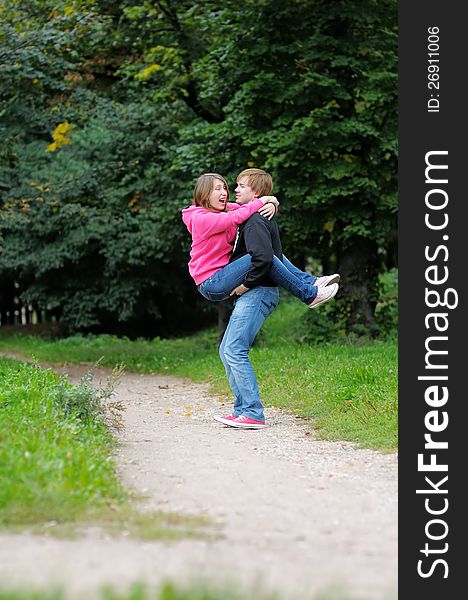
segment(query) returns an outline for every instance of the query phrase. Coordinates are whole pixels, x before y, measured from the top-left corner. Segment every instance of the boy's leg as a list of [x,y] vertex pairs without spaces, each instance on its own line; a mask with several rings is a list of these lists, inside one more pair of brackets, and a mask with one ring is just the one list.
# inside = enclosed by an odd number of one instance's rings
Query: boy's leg
[[223,336],[221,343],[219,347],[219,354],[224,366],[230,387],[235,397],[232,415],[239,416],[242,412],[242,398],[240,390],[237,386],[235,378],[231,368],[228,363],[224,354],[224,349],[226,342],[227,338],[226,334],[227,328]]
[[257,421],[264,421],[263,406],[260,399],[258,386],[254,371],[249,359],[250,348],[258,331],[265,320],[277,306],[279,299],[279,293],[277,287],[257,287],[240,296],[237,300],[222,342],[222,350],[225,363],[229,368],[228,377],[232,377],[235,382],[235,387],[238,391],[242,404],[242,414]]

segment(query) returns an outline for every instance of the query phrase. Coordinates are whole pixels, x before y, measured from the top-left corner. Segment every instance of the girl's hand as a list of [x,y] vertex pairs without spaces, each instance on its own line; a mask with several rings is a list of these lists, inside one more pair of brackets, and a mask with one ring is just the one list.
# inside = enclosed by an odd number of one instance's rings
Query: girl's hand
[[258,210],[259,213],[270,220],[276,213],[278,209],[279,203],[275,196],[263,196],[259,198],[264,204],[264,206]]
[[276,209],[275,205],[271,202],[268,202],[263,205],[258,211],[261,215],[269,220],[270,220],[274,217],[276,213]]
[[277,208],[279,206],[279,202],[275,196],[263,196],[259,198],[264,204],[272,202]]

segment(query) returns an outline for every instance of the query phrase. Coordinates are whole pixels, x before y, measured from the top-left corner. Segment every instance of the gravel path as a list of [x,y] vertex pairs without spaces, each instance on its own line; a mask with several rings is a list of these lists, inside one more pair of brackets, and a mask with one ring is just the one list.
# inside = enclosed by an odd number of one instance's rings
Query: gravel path
[[[134,581],[143,581],[153,586],[169,578],[181,584],[201,579],[230,588],[234,584],[256,600],[260,591],[277,591],[282,599],[311,599],[315,593],[331,587],[343,589],[347,597],[379,600],[396,598],[397,568],[397,455],[357,449],[350,443],[316,441],[310,422],[268,406],[266,413],[270,428],[259,431],[230,429],[214,421],[212,415],[228,413],[231,407],[210,396],[206,386],[170,377],[124,374],[117,388],[115,397],[125,405],[124,426],[116,458],[121,479],[129,487],[145,494],[144,508],[211,516],[220,526],[221,536],[213,540],[187,539],[171,543],[140,541],[124,537],[112,539],[94,530],[79,539],[67,540],[25,534],[0,536],[0,583],[4,586],[63,587],[71,598],[92,598],[94,591],[106,584],[124,590]],[[73,381],[85,371],[77,366],[66,369]],[[100,369],[94,373],[96,382],[109,373]]]

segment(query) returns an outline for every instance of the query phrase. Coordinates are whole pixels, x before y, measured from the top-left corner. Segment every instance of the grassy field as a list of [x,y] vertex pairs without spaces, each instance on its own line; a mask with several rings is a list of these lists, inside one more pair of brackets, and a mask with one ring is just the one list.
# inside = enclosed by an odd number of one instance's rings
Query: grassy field
[[[262,398],[265,406],[276,406],[295,411],[299,415],[311,418],[318,435],[324,439],[353,441],[362,446],[385,450],[396,450],[397,444],[397,341],[384,341],[350,342],[345,339],[335,343],[306,343],[300,340],[310,339],[311,324],[308,320],[310,315],[300,303],[283,298],[280,305],[263,327],[251,352],[251,359],[257,374]],[[17,335],[0,337],[0,351],[14,351],[26,356],[54,363],[96,363],[111,367],[122,363],[128,371],[169,374],[190,378],[195,381],[211,381],[213,394],[231,396],[215,344],[216,331],[208,330],[193,336],[178,339],[130,340],[107,335],[91,336],[76,336],[56,341],[48,341],[37,337]]]

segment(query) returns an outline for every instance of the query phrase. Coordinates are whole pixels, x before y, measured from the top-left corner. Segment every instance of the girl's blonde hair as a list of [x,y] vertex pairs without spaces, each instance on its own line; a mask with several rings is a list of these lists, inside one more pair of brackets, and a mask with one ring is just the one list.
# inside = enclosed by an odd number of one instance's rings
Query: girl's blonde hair
[[226,187],[227,195],[227,201],[229,201],[229,187],[227,181],[223,176],[216,173],[205,173],[200,176],[197,181],[194,190],[193,200],[192,204],[196,206],[201,206],[207,209],[210,209],[209,199],[212,191],[215,185],[216,180],[222,181]]
[[250,168],[242,171],[237,177],[237,183],[243,178],[247,178],[247,185],[256,193],[258,197],[268,195],[270,195],[273,189],[273,181],[271,175],[262,169],[254,168]]

